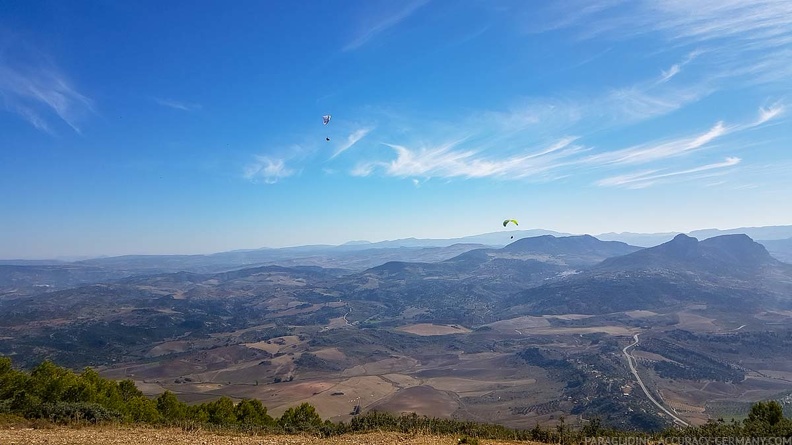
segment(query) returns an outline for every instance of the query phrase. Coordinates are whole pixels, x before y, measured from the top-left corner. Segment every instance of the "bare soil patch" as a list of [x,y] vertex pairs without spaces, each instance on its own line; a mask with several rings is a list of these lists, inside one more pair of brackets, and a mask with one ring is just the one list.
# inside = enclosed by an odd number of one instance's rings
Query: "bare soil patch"
[[591,327],[580,327],[562,328],[558,327],[530,329],[526,330],[526,333],[537,335],[567,335],[571,334],[576,335],[580,334],[603,333],[616,336],[630,336],[637,332],[637,329],[628,328],[621,326],[593,326]]
[[397,328],[397,330],[423,336],[447,335],[469,333],[471,330],[459,325],[438,325],[426,323],[421,323],[419,324],[410,325]]
[[450,391],[461,395],[465,395],[476,392],[489,392],[495,390],[505,389],[517,387],[522,387],[536,383],[536,379],[500,380],[478,380],[470,378],[446,377],[430,378],[425,383],[439,390]]
[[589,318],[593,317],[593,315],[583,314],[563,314],[559,315],[543,315],[542,318],[554,319],[565,320],[577,320]]
[[413,413],[411,412],[439,417],[450,417],[456,410],[460,408],[460,404],[457,397],[429,386],[424,385],[405,389],[398,392],[393,396],[382,402],[375,404],[371,407],[379,410],[397,413]]
[[325,304],[314,304],[309,307],[299,309],[295,307],[290,308],[276,312],[269,313],[264,317],[269,319],[308,313],[314,312],[326,306]]
[[341,376],[349,377],[367,375],[378,375],[403,372],[414,369],[420,363],[413,358],[401,356],[395,356],[393,357],[348,368],[343,371]]
[[677,327],[680,329],[702,332],[711,332],[720,330],[721,328],[714,323],[714,319],[695,314],[688,312],[680,312],[677,314],[679,321]]
[[340,361],[346,359],[346,355],[341,351],[338,348],[333,347],[327,348],[317,350],[312,353],[320,358],[327,360],[334,361]]
[[401,315],[404,318],[413,318],[418,315],[424,314],[429,312],[430,311],[426,308],[422,308],[410,306],[403,311]]
[[175,353],[179,353],[187,351],[190,347],[190,342],[184,341],[170,341],[158,345],[154,347],[148,352],[147,357],[155,357]]
[[[335,382],[329,381],[317,381],[303,384],[287,383],[273,386],[282,387],[266,398],[261,398],[273,416],[280,416],[287,408],[307,402],[314,406],[322,418],[336,418],[340,416],[346,416],[351,412],[354,405],[358,403],[364,408],[395,393],[397,389],[392,383],[378,376],[363,376]],[[333,397],[332,393],[344,393]]]
[[269,341],[261,341],[253,343],[244,343],[243,345],[249,348],[255,349],[262,350],[274,355],[280,350],[280,345],[275,344],[268,340]]
[[655,316],[659,315],[658,313],[646,310],[632,310],[634,311],[629,311],[625,312],[626,315],[632,318],[642,318]]
[[506,331],[523,330],[541,327],[549,327],[550,323],[548,320],[542,317],[522,316],[518,317],[499,321],[485,325],[490,327],[495,330],[502,331]]

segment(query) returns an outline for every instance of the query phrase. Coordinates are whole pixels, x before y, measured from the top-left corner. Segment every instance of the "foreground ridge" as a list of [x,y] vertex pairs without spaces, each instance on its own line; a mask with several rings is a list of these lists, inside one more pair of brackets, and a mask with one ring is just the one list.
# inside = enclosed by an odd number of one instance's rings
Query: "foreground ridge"
[[[177,428],[156,428],[95,426],[79,428],[58,427],[41,429],[25,428],[0,428],[0,444],[97,445],[101,444],[116,445],[139,445],[151,443],[160,444],[185,445],[201,444],[210,445],[312,445],[316,444],[339,445],[388,445],[392,444],[415,445],[459,444],[459,436],[437,436],[383,432],[349,434],[328,438],[322,438],[314,436],[276,435],[253,436],[245,434],[220,433],[202,430],[188,431]],[[480,445],[540,444],[536,442],[477,439]]]

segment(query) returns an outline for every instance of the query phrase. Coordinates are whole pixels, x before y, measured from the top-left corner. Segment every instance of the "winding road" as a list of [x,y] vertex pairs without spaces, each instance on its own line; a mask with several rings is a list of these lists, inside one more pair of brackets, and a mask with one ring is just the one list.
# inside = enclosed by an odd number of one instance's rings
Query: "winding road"
[[635,377],[639,385],[649,400],[678,423],[684,426],[689,426],[689,424],[671,412],[658,402],[650,393],[641,379],[637,371],[635,358],[628,351],[629,349],[634,347],[639,344],[639,334],[635,334],[633,343],[623,348],[623,352],[626,358],[631,371]]
[[342,318],[345,323],[346,326],[352,326],[349,322],[346,317],[352,312],[352,308],[348,306],[348,312],[344,314]]

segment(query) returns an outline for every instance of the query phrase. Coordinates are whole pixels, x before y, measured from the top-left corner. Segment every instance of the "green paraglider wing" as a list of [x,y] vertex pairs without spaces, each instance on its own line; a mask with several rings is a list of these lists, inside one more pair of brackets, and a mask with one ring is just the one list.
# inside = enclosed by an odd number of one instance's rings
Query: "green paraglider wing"
[[512,219],[508,219],[503,221],[503,226],[506,227],[510,221],[511,222],[515,224],[515,225],[519,225],[518,224],[517,220]]

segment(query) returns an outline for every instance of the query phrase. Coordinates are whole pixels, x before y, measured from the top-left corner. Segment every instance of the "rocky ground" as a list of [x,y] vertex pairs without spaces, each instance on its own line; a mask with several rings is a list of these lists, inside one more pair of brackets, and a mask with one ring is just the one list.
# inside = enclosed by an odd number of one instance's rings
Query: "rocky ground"
[[[317,444],[330,445],[389,445],[393,444],[414,445],[448,445],[457,444],[459,437],[453,436],[431,436],[389,433],[350,434],[331,438],[321,438],[305,436],[291,436],[281,435],[259,436],[220,433],[205,431],[193,431],[189,432],[173,428],[156,429],[152,428],[98,427],[68,428],[63,427],[41,428],[9,427],[0,427],[0,444],[7,445],[141,445],[149,444],[200,445],[309,445]],[[489,440],[479,440],[480,445],[532,444],[532,442],[520,442]]]

